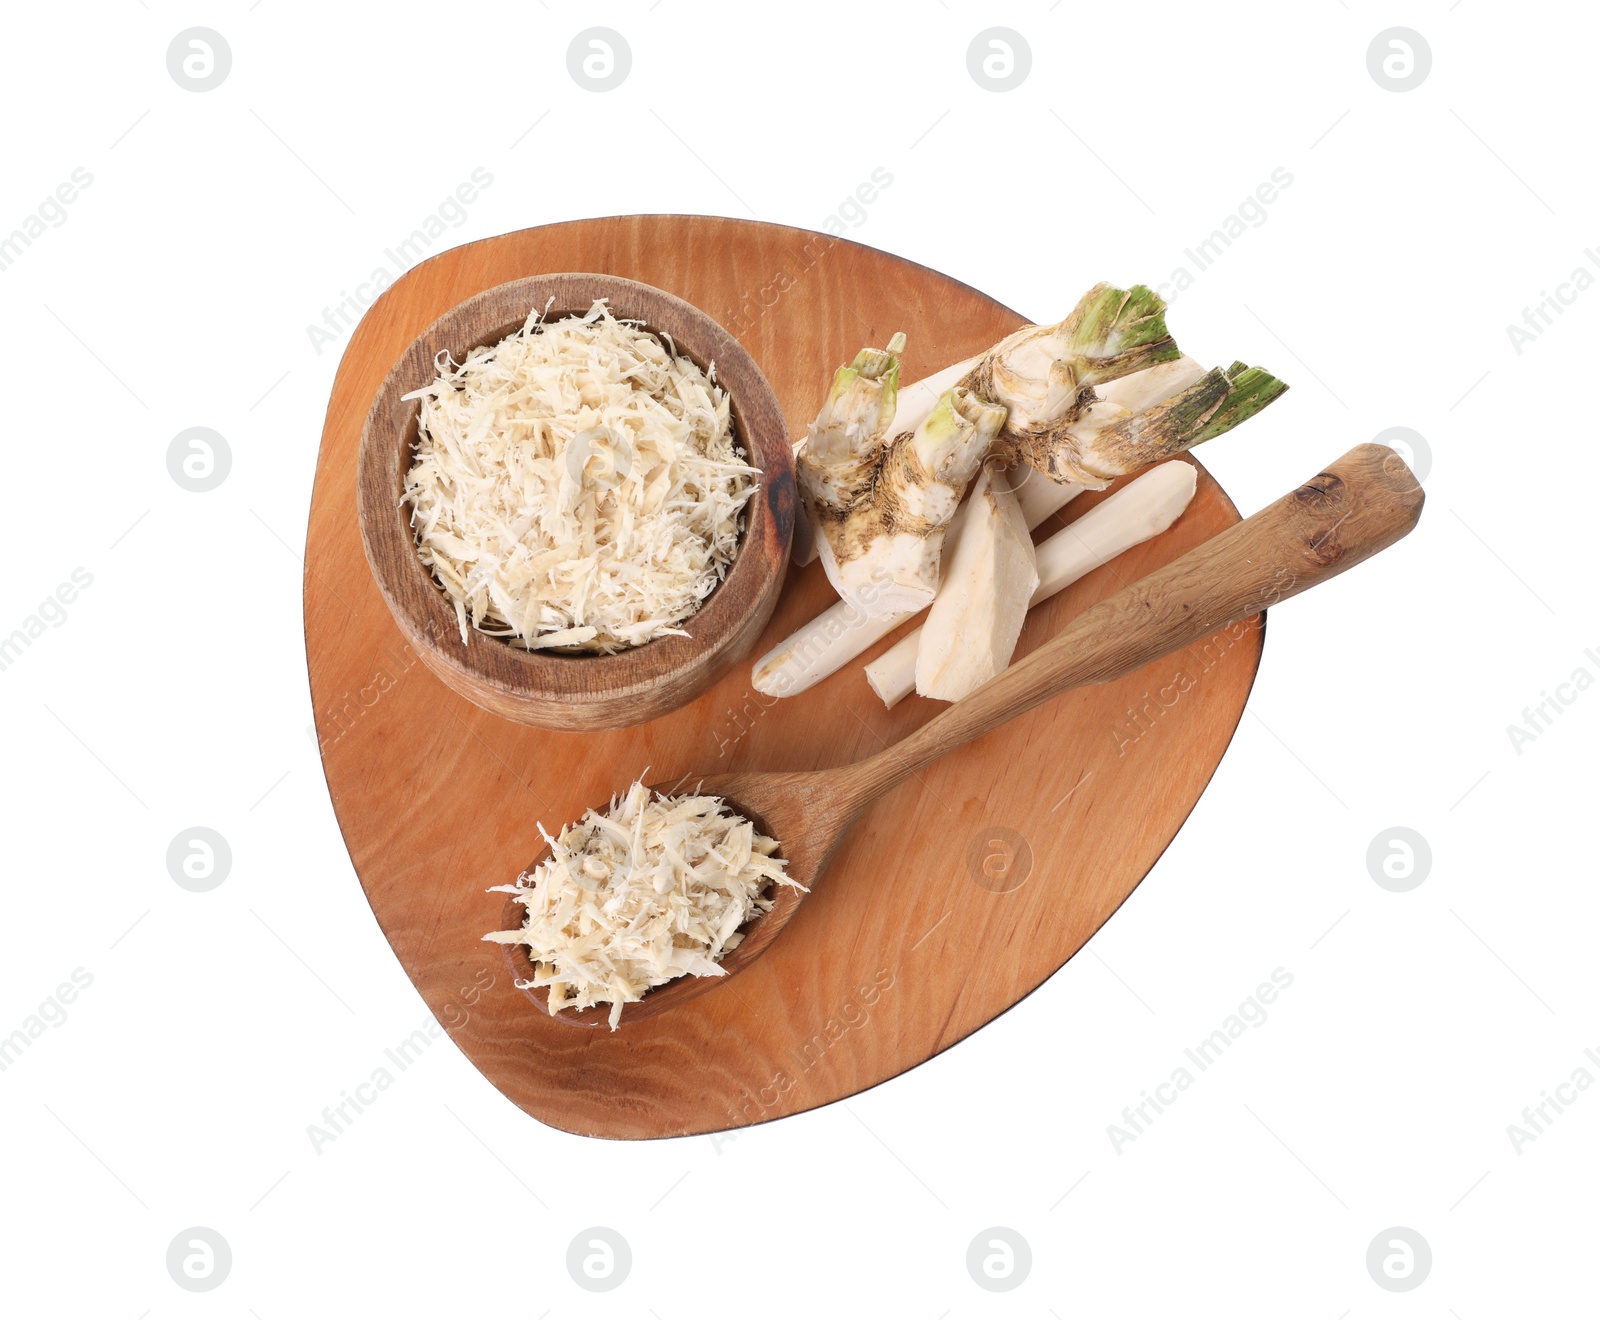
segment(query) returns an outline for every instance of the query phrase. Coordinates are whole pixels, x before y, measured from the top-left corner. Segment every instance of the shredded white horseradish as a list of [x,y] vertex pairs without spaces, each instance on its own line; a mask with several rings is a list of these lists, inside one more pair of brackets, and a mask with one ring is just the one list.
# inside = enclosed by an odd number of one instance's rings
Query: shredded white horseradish
[[493,345],[471,351],[459,365],[442,352],[436,381],[404,397],[421,400],[418,441],[404,492],[421,557],[454,605],[464,643],[470,626],[529,649],[557,647],[612,653],[676,633],[725,574],[737,551],[742,511],[760,476],[733,439],[728,395],[695,363],[635,324],[617,320],[600,300],[584,316],[545,323],[537,309],[518,332]]
[[621,799],[613,798],[606,813],[592,810],[554,839],[539,825],[552,855],[512,884],[490,890],[513,894],[527,909],[522,928],[489,932],[485,940],[528,945],[536,976],[517,988],[549,987],[549,1011],[610,1003],[609,1026],[617,1028],[624,1004],[639,1000],[647,990],[683,975],[720,976],[719,959],[743,941],[739,926],[773,906],[768,889],[774,885],[803,888],[786,876],[776,840],[756,833],[751,822],[730,811],[719,797],[687,795],[667,798],[635,782]]

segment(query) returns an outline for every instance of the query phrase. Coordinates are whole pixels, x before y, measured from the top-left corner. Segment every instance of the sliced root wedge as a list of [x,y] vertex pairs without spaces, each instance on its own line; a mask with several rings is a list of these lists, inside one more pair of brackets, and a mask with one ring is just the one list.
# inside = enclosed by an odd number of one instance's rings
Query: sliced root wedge
[[[1165,531],[1186,509],[1196,490],[1197,471],[1189,462],[1167,462],[1148,471],[1034,548],[1039,581],[1027,605],[1032,608],[1123,552]],[[916,629],[865,667],[867,680],[888,708],[918,690],[918,660],[925,629]]]
[[1003,670],[1010,661],[1034,590],[1039,584],[1033,543],[1015,491],[1007,484],[1007,470],[987,463],[974,485],[958,535],[951,538],[944,577],[924,624],[915,664],[915,686],[919,694],[948,701],[958,700]]

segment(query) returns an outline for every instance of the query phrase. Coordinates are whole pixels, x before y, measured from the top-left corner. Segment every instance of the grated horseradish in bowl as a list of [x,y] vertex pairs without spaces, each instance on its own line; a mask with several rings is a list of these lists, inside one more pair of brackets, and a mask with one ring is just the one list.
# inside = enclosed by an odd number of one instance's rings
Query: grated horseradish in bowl
[[447,312],[415,340],[381,387],[362,434],[357,499],[367,559],[390,610],[424,662],[448,684],[480,706],[520,722],[562,729],[613,729],[658,717],[698,696],[754,645],[782,586],[793,520],[793,469],[787,431],[772,391],[749,354],[710,317],[662,290],[607,275],[536,276],[492,289]]

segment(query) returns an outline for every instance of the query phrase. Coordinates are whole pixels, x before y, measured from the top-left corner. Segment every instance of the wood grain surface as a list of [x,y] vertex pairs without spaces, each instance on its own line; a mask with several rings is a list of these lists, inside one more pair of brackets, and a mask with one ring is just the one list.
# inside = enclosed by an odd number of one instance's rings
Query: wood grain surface
[[[763,834],[780,841],[791,885],[774,889],[770,910],[746,924],[742,941],[718,963],[726,979],[753,965],[818,887],[833,853],[862,810],[879,796],[943,758],[1069,690],[1120,678],[1352,568],[1414,530],[1425,498],[1421,487],[1394,449],[1367,443],[1351,450],[1290,494],[1073,617],[1058,633],[915,731],[861,760],[819,771],[743,771],[712,775],[697,781],[696,792],[718,797]],[[617,1030],[662,1013],[726,984],[718,977],[679,976],[622,1008]],[[560,1008],[556,1020],[594,1029],[605,1023],[608,1005]],[[521,930],[527,913],[514,895],[505,903],[500,930]],[[520,981],[537,979],[527,948],[507,950]],[[548,1007],[548,990],[533,989],[535,999]],[[669,795],[677,785],[652,786]]]
[[[910,335],[903,377],[909,381],[984,349],[1023,318],[951,278],[858,245],[791,228],[701,217],[640,216],[557,224],[470,244],[419,265],[383,294],[354,333],[335,382],[319,456],[307,542],[305,600],[308,662],[324,769],[345,842],[380,926],[420,993],[466,1055],[511,1100],[545,1123],[580,1134],[630,1139],[710,1132],[804,1111],[879,1083],[946,1049],[1023,998],[1075,953],[1142,879],[1199,798],[1237,725],[1260,658],[1263,615],[1240,622],[1119,680],[1066,694],[905,781],[865,810],[811,898],[756,965],[725,986],[623,1031],[577,1030],[549,1019],[513,984],[503,949],[479,939],[499,924],[504,898],[484,890],[511,879],[541,850],[535,820],[555,830],[647,772],[652,782],[740,770],[814,770],[863,758],[917,729],[944,707],[916,696],[885,712],[854,663],[809,691],[784,701],[755,694],[743,663],[687,708],[643,726],[605,733],[559,733],[512,724],[474,706],[435,678],[396,628],[367,568],[356,514],[356,456],[364,419],[385,376],[414,337],[445,310],[496,284],[547,272],[591,270],[647,281],[714,315],[757,359],[797,433],[815,412],[836,366],[900,328]],[[1083,610],[1239,521],[1231,503],[1202,467],[1195,501],[1172,529],[1078,582],[1030,614],[1018,651],[1028,653]],[[756,656],[832,602],[820,565],[792,572]],[[1085,494],[1038,531],[1047,536],[1102,497]]]

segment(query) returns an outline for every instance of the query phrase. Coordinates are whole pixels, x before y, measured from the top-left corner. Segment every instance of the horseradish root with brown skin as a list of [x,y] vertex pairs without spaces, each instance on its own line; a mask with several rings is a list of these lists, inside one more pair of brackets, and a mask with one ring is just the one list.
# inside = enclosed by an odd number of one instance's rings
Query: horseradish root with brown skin
[[[1165,303],[1144,285],[1122,290],[1101,283],[1088,292],[1069,316],[1055,326],[1025,326],[987,352],[963,382],[982,398],[1007,408],[1007,420],[996,446],[996,457],[1027,463],[1053,480],[1101,490],[1118,476],[1176,454],[1239,423],[1272,401],[1287,388],[1257,368],[1242,381],[1234,378],[1245,366],[1194,374],[1192,360],[1184,358],[1165,327]],[[1136,405],[1107,405],[1099,389],[1122,378],[1149,371],[1152,396]],[[1226,424],[1205,434],[1207,425],[1218,411],[1225,412]]]
[[[1028,528],[1034,529],[1084,489],[1094,489],[1223,434],[1271,403],[1288,388],[1265,371],[1239,363],[1209,372],[1177,350],[1165,328],[1163,301],[1141,285],[1125,291],[1099,285],[1083,298],[1070,316],[1057,325],[1024,327],[981,356],[899,388],[897,359],[887,350],[867,350],[836,376],[835,391],[817,424],[821,427],[843,385],[851,385],[867,362],[879,364],[874,380],[892,374],[894,389],[877,391],[861,463],[882,462],[903,430],[924,423],[933,404],[957,379],[1006,411],[1006,421],[990,452],[1001,461],[1022,459],[1009,477]],[[753,668],[752,685],[765,695],[793,696],[840,669],[921,609],[920,596],[897,591],[884,552],[843,573],[835,562],[828,572],[842,599],[763,656]],[[806,482],[808,439],[797,450],[797,467],[810,516],[821,526],[827,520]],[[866,506],[878,502],[860,466],[852,472],[852,487]],[[941,533],[940,558],[954,542],[964,504]],[[926,584],[931,545],[918,546]],[[976,636],[971,645],[984,649],[990,641]],[[936,584],[942,571],[935,559],[931,572]]]
[[987,454],[1004,417],[1004,410],[981,401],[959,386],[941,397],[931,413],[914,431],[895,437],[885,448],[870,498],[856,505],[845,517],[832,522],[823,514],[824,541],[820,548],[824,565],[841,596],[857,596],[868,615],[888,615],[918,610],[930,603],[938,587],[944,535],[970,481]]
[[[915,429],[927,417],[944,393],[956,386],[977,364],[979,359],[975,357],[953,365],[909,385],[898,385],[893,402],[893,414],[882,434],[896,436]],[[818,539],[814,532],[815,518],[811,499],[803,499],[796,520],[796,529],[791,558],[796,565],[805,566],[818,556]],[[804,484],[804,471],[799,465],[799,458],[807,443],[807,436],[793,445],[798,477]],[[899,352],[904,343],[904,335],[898,335],[891,339],[888,350],[863,350],[863,354],[887,351]],[[852,368],[840,368],[842,373]]]
[[1062,452],[1072,427],[1095,402],[1094,387],[1182,356],[1164,323],[1165,302],[1141,284],[1125,291],[1102,283],[1091,289],[1065,319],[1052,326],[1024,326],[987,351],[962,383],[980,396],[1008,409],[1000,455],[1009,461],[1024,460],[1059,481],[1079,481]]
[[817,546],[828,577],[842,597],[857,596],[868,615],[881,617],[926,605],[937,589],[940,553],[946,527],[1004,420],[1004,410],[983,402],[961,387],[946,391],[914,429],[891,437],[888,428],[895,417],[900,352],[905,336],[896,334],[885,349],[863,349],[849,366],[839,369],[828,398],[797,456],[797,478],[819,536]]
[[737,550],[744,509],[760,477],[735,444],[728,397],[710,374],[637,325],[617,320],[600,300],[585,314],[546,324],[536,310],[518,332],[455,363],[442,354],[435,382],[405,397],[421,399],[418,439],[405,490],[421,558],[455,608],[463,643],[469,626],[527,649],[560,648],[609,654],[677,633],[725,574]]
[[896,414],[899,371],[898,353],[904,348],[905,336],[897,332],[884,350],[863,348],[849,365],[839,368],[827,398],[797,454],[797,480],[809,505],[825,514],[843,514],[864,500],[869,494],[878,472],[884,443]]
[[743,941],[740,929],[749,919],[772,908],[771,889],[778,885],[801,888],[787,878],[777,841],[761,834],[717,797],[690,795],[667,797],[636,782],[603,813],[592,809],[554,839],[540,827],[551,855],[512,884],[490,890],[512,894],[527,910],[521,928],[488,932],[484,940],[526,945],[536,974],[517,988],[548,988],[549,1012],[610,1004],[609,1025],[615,1030],[625,1004],[638,1001],[648,990],[684,975],[721,976],[719,960]]

